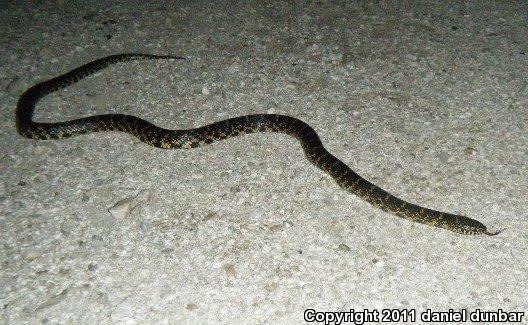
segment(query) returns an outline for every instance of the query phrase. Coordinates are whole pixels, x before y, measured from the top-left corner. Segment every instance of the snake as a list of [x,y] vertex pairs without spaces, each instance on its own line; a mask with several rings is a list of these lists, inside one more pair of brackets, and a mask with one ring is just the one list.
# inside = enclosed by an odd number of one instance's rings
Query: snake
[[17,103],[15,113],[17,131],[22,136],[37,140],[48,140],[63,139],[83,134],[105,131],[117,131],[129,133],[148,145],[164,149],[188,149],[206,145],[216,141],[252,133],[265,132],[281,133],[294,137],[299,141],[308,161],[332,177],[341,188],[355,195],[374,206],[393,215],[415,222],[448,230],[459,234],[472,235],[482,234],[492,236],[502,231],[490,232],[485,225],[477,220],[465,216],[442,212],[411,203],[399,198],[365,179],[325,149],[317,132],[308,124],[297,118],[279,114],[254,114],[225,119],[204,126],[188,129],[165,129],[133,115],[119,114],[106,114],[90,116],[59,122],[37,122],[32,119],[36,104],[46,95],[67,87],[115,63],[136,60],[153,60],[158,59],[185,60],[185,57],[170,55],[160,55],[141,53],[122,53],[99,58],[58,76],[35,84],[22,93]]

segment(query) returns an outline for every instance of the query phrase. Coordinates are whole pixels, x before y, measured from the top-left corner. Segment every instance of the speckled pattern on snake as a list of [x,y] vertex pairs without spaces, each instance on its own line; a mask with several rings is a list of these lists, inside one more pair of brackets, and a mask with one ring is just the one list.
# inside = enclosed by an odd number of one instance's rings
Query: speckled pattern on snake
[[215,141],[256,132],[275,132],[287,134],[298,139],[308,160],[313,164],[330,175],[342,188],[358,196],[376,207],[405,219],[450,230],[462,234],[478,234],[495,235],[500,232],[489,232],[481,222],[464,216],[441,212],[419,206],[400,199],[366,180],[325,149],[316,131],[308,124],[296,118],[284,115],[272,114],[254,114],[227,119],[197,128],[184,130],[173,130],[161,128],[135,116],[120,114],[111,114],[92,116],[67,121],[52,123],[39,123],[32,120],[35,107],[39,100],[50,93],[66,87],[114,63],[140,59],[168,59],[183,60],[183,57],[134,53],[126,53],[104,57],[86,64],[61,75],[32,86],[21,95],[16,108],[16,125],[19,133],[28,138],[40,140],[63,139],[86,133],[104,131],[118,131],[130,133],[149,145],[165,149],[182,148],[186,149],[205,145]]

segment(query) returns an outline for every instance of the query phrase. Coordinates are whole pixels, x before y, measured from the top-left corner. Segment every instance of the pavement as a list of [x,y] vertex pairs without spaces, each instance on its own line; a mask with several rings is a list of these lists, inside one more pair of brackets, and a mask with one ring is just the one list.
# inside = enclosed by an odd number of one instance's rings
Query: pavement
[[[528,189],[528,3],[522,2],[375,1],[263,2],[21,1],[4,3],[0,15],[0,141],[3,153],[0,157],[0,324],[297,324],[316,320],[336,324],[351,316],[349,324],[380,323],[384,320],[421,324],[446,316],[456,324],[503,317],[511,323],[528,324],[528,214],[526,209]],[[329,151],[365,178],[405,200],[442,211],[470,216],[494,230],[507,229],[497,236],[466,236],[397,218],[342,190],[329,176],[309,163],[296,139],[281,134],[252,134],[189,150],[164,150],[151,147],[126,134],[111,132],[85,135],[60,141],[34,141],[18,135],[14,123],[14,110],[20,94],[32,85],[102,56],[125,52],[185,55],[186,61],[144,61],[118,64],[41,100],[34,118],[38,121],[61,121],[84,116],[116,112],[135,115],[167,128],[189,128],[244,114],[273,113],[295,116],[312,125]]]

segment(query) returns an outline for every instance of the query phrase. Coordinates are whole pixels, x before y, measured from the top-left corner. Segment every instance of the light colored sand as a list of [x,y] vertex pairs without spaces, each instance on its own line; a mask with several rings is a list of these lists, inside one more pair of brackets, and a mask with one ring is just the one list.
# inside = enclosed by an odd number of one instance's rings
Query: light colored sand
[[[443,311],[452,309],[528,311],[527,139],[528,71],[526,4],[457,7],[442,2],[400,9],[384,1],[379,5],[311,5],[201,4],[188,5],[107,3],[55,5],[48,3],[37,6],[29,4],[4,4],[0,16],[2,43],[0,50],[0,114],[2,151],[0,192],[1,262],[0,305],[3,323],[300,323],[306,308],[331,311],[394,308]],[[328,149],[370,180],[405,199],[437,209],[470,215],[495,229],[508,229],[494,238],[463,236],[397,219],[342,191],[332,179],[308,163],[295,140],[282,135],[252,135],[189,151],[164,151],[150,147],[124,134],[99,134],[52,142],[36,142],[22,138],[15,132],[13,110],[20,93],[32,84],[101,56],[127,50],[188,56],[187,62],[122,63],[40,102],[37,119],[56,120],[106,112],[122,112],[140,116],[166,127],[189,127],[248,113],[273,112],[297,116],[315,127]],[[123,216],[109,214],[108,209],[143,190],[150,190],[154,197]]]

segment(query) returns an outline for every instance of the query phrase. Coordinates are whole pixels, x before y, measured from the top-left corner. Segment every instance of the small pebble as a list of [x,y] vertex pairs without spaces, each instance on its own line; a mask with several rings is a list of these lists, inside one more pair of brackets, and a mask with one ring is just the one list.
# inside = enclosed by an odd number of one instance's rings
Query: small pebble
[[227,264],[223,266],[223,269],[228,275],[233,277],[236,276],[236,272],[235,268],[233,264]]
[[276,225],[271,225],[269,228],[270,231],[275,232],[283,230],[284,226],[283,224],[274,224]]
[[208,221],[217,217],[218,215],[218,213],[214,212],[210,212],[208,213],[207,213],[203,220],[204,221]]
[[466,147],[464,150],[465,154],[469,155],[473,155],[477,153],[478,151],[474,148],[470,147]]
[[130,198],[128,198],[122,200],[118,202],[112,207],[108,210],[113,217],[117,218],[122,219],[128,216],[130,212],[133,207],[134,199]]
[[255,210],[250,213],[250,218],[254,220],[257,220],[262,218],[263,214],[262,212],[258,210]]
[[343,243],[342,243],[338,245],[337,249],[340,251],[346,252],[350,252],[351,250],[349,246]]
[[142,204],[151,202],[153,196],[151,190],[142,190],[134,197],[130,197],[122,200],[118,202],[112,207],[108,210],[114,217],[119,218],[123,218],[127,217],[132,209]]

